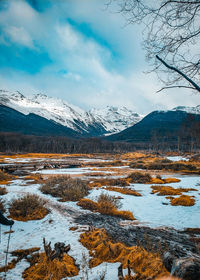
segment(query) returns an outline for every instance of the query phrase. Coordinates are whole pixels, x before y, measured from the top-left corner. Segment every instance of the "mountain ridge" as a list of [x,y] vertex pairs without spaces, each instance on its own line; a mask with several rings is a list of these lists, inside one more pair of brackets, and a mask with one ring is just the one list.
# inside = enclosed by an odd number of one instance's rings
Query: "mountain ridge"
[[136,113],[130,110],[125,107],[119,108],[111,106],[108,106],[102,109],[96,109],[94,108],[88,111],[85,111],[82,109],[58,98],[49,97],[43,94],[37,94],[30,96],[26,96],[19,92],[11,92],[3,90],[0,90],[0,104],[9,107],[18,111],[26,115],[32,113],[53,121],[64,126],[72,129],[78,133],[83,135],[94,136],[99,136],[105,134],[110,134],[118,132],[136,123],[141,120],[143,116]]

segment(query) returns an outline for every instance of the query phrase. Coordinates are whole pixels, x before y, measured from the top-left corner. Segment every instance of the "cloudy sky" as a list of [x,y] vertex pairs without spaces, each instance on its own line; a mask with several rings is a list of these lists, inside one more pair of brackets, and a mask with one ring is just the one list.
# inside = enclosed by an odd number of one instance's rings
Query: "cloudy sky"
[[86,109],[93,107],[100,107],[108,105],[121,106],[126,106],[144,114],[156,109],[166,109],[181,105],[191,106],[200,104],[200,97],[190,92],[177,89],[160,93],[155,93],[161,86],[154,74],[144,74],[148,69],[148,65],[145,61],[145,54],[141,47],[142,37],[142,30],[140,26],[127,25],[125,20],[121,14],[116,12],[118,8],[113,6],[106,10],[105,0],[0,0],[0,89],[17,90],[25,94],[44,93],[50,96],[62,98],[68,102]]

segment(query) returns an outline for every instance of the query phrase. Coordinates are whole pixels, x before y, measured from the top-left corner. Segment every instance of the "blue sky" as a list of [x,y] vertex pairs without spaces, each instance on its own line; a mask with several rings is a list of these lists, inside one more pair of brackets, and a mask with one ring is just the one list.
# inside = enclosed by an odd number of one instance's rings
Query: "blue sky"
[[159,94],[155,93],[161,86],[154,74],[147,75],[143,72],[148,70],[148,65],[145,61],[145,54],[141,47],[142,37],[141,26],[126,25],[126,20],[117,12],[117,7],[106,8],[104,0],[4,0],[0,0],[0,89],[18,90],[25,94],[29,94],[42,92],[50,96],[58,97],[86,109],[93,107],[100,107],[108,105],[121,106],[126,106],[140,113],[147,113],[156,109],[166,109],[181,105],[199,105],[200,97],[187,91],[175,90]]

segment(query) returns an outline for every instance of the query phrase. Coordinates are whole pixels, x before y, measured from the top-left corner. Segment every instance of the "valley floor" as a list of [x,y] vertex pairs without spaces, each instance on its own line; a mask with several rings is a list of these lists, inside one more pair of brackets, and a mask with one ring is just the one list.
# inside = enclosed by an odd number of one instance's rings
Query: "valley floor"
[[[87,232],[91,226],[98,228],[104,227],[116,243],[120,241],[128,246],[132,246],[130,233],[132,227],[148,231],[152,230],[152,239],[156,233],[162,230],[175,235],[180,234],[179,246],[184,247],[184,238],[190,240],[191,236],[187,237],[185,229],[192,232],[194,240],[199,240],[200,202],[200,161],[189,156],[183,157],[178,155],[172,156],[163,156],[147,155],[139,153],[120,155],[72,155],[42,154],[12,155],[0,155],[0,168],[5,172],[9,173],[12,178],[2,181],[0,187],[5,188],[7,193],[1,196],[5,206],[7,217],[9,213],[9,206],[13,199],[22,197],[28,193],[37,195],[46,201],[50,213],[40,220],[16,221],[12,229],[8,259],[9,263],[13,258],[9,252],[21,249],[26,249],[34,247],[40,247],[40,252],[43,252],[43,238],[52,243],[63,242],[71,246],[69,253],[79,268],[78,276],[67,277],[62,279],[87,279],[91,280],[100,279],[114,280],[118,278],[118,269],[120,262],[105,261],[94,267],[89,266],[91,255],[86,247],[80,241],[81,234]],[[90,184],[90,190],[85,199],[96,201],[102,193],[114,196],[120,201],[121,206],[120,210],[126,210],[131,211],[135,219],[129,220],[102,215],[96,211],[81,208],[76,201],[70,201],[62,202],[57,198],[41,192],[40,187],[47,179],[55,176],[60,176],[68,174],[73,178],[79,178]],[[23,279],[22,272],[31,265],[27,260],[22,258],[15,267],[7,271],[6,276],[9,280]],[[182,170],[174,170],[164,167],[160,170],[146,169],[142,166],[138,167],[130,167],[134,164],[151,164],[158,161],[162,162],[166,161],[174,167],[174,163],[182,164]],[[8,241],[7,226],[1,226],[0,263],[1,268],[5,265],[5,253]],[[131,182],[131,174],[137,171],[142,174],[148,173],[151,178],[149,182]],[[173,205],[172,201],[183,196],[193,202],[190,206],[178,205]],[[127,231],[127,241],[117,234],[117,227]],[[189,240],[187,246],[193,250],[200,244]],[[164,195],[160,192],[165,186],[170,187],[170,191]],[[127,189],[137,192],[137,196],[126,193]],[[116,179],[116,184],[108,185],[111,179]],[[126,183],[126,187],[119,183],[122,178]],[[0,277],[4,278],[5,273],[3,268]],[[160,188],[158,192],[151,186],[156,186]],[[173,193],[175,188],[180,194]],[[123,269],[125,275],[128,269]],[[191,172],[191,165],[195,168]],[[106,278],[101,278],[104,273]],[[104,216],[106,221],[101,220]]]

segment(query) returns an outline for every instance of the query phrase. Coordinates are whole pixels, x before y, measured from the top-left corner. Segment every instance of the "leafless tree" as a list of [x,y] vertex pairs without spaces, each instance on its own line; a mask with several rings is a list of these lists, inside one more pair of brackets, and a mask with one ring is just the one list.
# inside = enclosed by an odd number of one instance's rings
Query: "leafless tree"
[[151,70],[156,72],[165,85],[163,89],[175,87],[186,87],[200,92],[200,88],[198,84],[200,81],[200,1],[194,0],[111,0],[109,5],[116,1],[120,8],[119,11],[124,14],[129,24],[144,23],[144,47],[146,51],[146,57],[150,62]]

